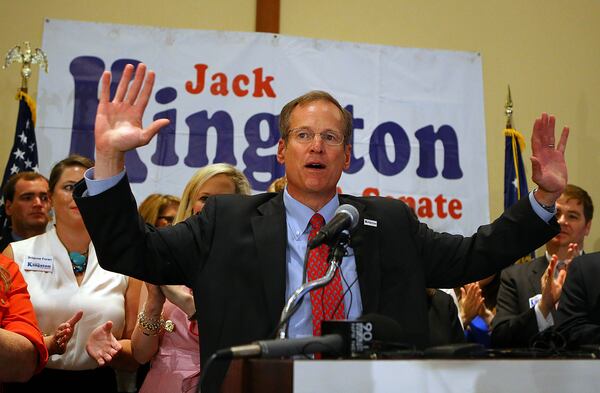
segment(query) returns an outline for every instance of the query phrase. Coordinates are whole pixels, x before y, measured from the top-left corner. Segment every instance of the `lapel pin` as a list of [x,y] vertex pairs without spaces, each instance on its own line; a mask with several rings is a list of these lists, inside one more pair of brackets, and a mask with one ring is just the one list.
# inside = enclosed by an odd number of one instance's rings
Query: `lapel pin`
[[377,227],[377,223],[378,224],[376,220],[367,219],[365,218],[363,223],[364,223],[365,226]]

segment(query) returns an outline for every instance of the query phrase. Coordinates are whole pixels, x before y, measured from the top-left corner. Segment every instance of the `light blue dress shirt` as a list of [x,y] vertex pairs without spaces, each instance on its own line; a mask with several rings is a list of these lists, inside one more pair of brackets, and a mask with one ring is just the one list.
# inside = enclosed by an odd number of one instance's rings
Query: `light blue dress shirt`
[[[286,188],[284,192],[283,199],[286,211],[287,233],[286,262],[286,301],[294,291],[302,285],[304,266],[304,257],[307,249],[308,237],[311,229],[309,221],[316,212],[291,197]],[[357,277],[356,266],[353,250],[349,247],[347,256],[343,258],[341,265],[342,283],[344,294],[344,313],[347,319],[356,319],[362,315],[362,304]],[[288,337],[300,337],[312,335],[312,312],[310,294],[306,294],[295,314],[291,317],[289,322]],[[332,219],[339,205],[339,201],[336,194],[318,213],[324,217],[326,223]]]

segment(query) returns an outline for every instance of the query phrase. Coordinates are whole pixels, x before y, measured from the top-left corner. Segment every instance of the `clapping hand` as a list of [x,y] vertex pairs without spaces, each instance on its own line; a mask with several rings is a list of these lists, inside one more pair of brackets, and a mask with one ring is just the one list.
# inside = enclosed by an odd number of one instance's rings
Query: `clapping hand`
[[541,278],[542,297],[539,304],[540,310],[545,318],[547,316],[551,309],[555,308],[562,292],[562,288],[567,274],[567,269],[560,270],[555,279],[555,271],[558,260],[558,255],[553,254],[548,267]]
[[122,348],[122,346],[114,336],[111,330],[113,325],[112,321],[109,321],[93,330],[88,339],[86,346],[86,350],[89,356],[96,360],[99,366],[103,366],[107,363],[111,362],[113,358],[117,355]]
[[567,251],[567,256],[565,260],[563,261],[564,265],[563,265],[565,270],[568,270],[568,266],[569,267],[572,260],[580,254],[580,249],[578,243],[569,243]]
[[461,318],[464,327],[468,326],[475,317],[480,314],[481,307],[483,306],[484,300],[481,294],[481,289],[477,283],[470,283],[460,288],[461,296],[459,301]]
[[49,344],[47,344],[48,349],[50,355],[55,354],[64,354],[66,347],[68,343],[72,337],[74,332],[75,326],[82,317],[84,311],[78,311],[67,321],[59,325],[56,330],[54,334],[50,337]]

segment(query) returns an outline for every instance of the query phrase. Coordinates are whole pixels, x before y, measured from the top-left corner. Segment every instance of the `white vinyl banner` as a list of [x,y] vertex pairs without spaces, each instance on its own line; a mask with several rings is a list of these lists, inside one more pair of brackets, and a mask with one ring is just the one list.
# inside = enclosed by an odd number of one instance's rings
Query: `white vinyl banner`
[[93,130],[101,73],[107,69],[113,72],[113,93],[125,64],[142,62],[156,72],[156,84],[144,118],[145,125],[158,117],[172,120],[148,146],[129,153],[126,158],[127,172],[138,202],[152,192],[180,195],[187,181],[198,168],[216,162],[228,162],[243,170],[255,192],[263,191],[285,171],[276,161],[279,112],[286,102],[311,90],[326,90],[354,115],[351,165],[339,181],[340,192],[356,195],[376,195],[402,199],[414,208],[420,219],[436,229],[455,233],[470,234],[480,225],[489,221],[486,147],[484,121],[481,57],[478,53],[403,48],[291,37],[269,34],[173,29],[55,20],[46,20],[42,45],[49,58],[49,73],[40,75],[36,128],[41,172],[48,175],[51,165],[73,152],[94,158]]

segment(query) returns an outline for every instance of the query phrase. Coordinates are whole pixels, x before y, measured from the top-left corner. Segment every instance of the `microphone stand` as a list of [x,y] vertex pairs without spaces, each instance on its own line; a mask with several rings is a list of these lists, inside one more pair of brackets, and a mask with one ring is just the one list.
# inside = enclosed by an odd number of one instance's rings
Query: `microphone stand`
[[330,249],[330,253],[328,257],[329,263],[328,269],[323,277],[316,279],[312,281],[303,283],[289,298],[281,314],[276,335],[276,338],[283,339],[287,339],[288,324],[289,320],[298,308],[305,295],[311,291],[322,287],[328,284],[334,277],[336,272],[340,266],[347,249],[350,236],[348,231],[344,230],[340,234],[337,239],[334,246]]

